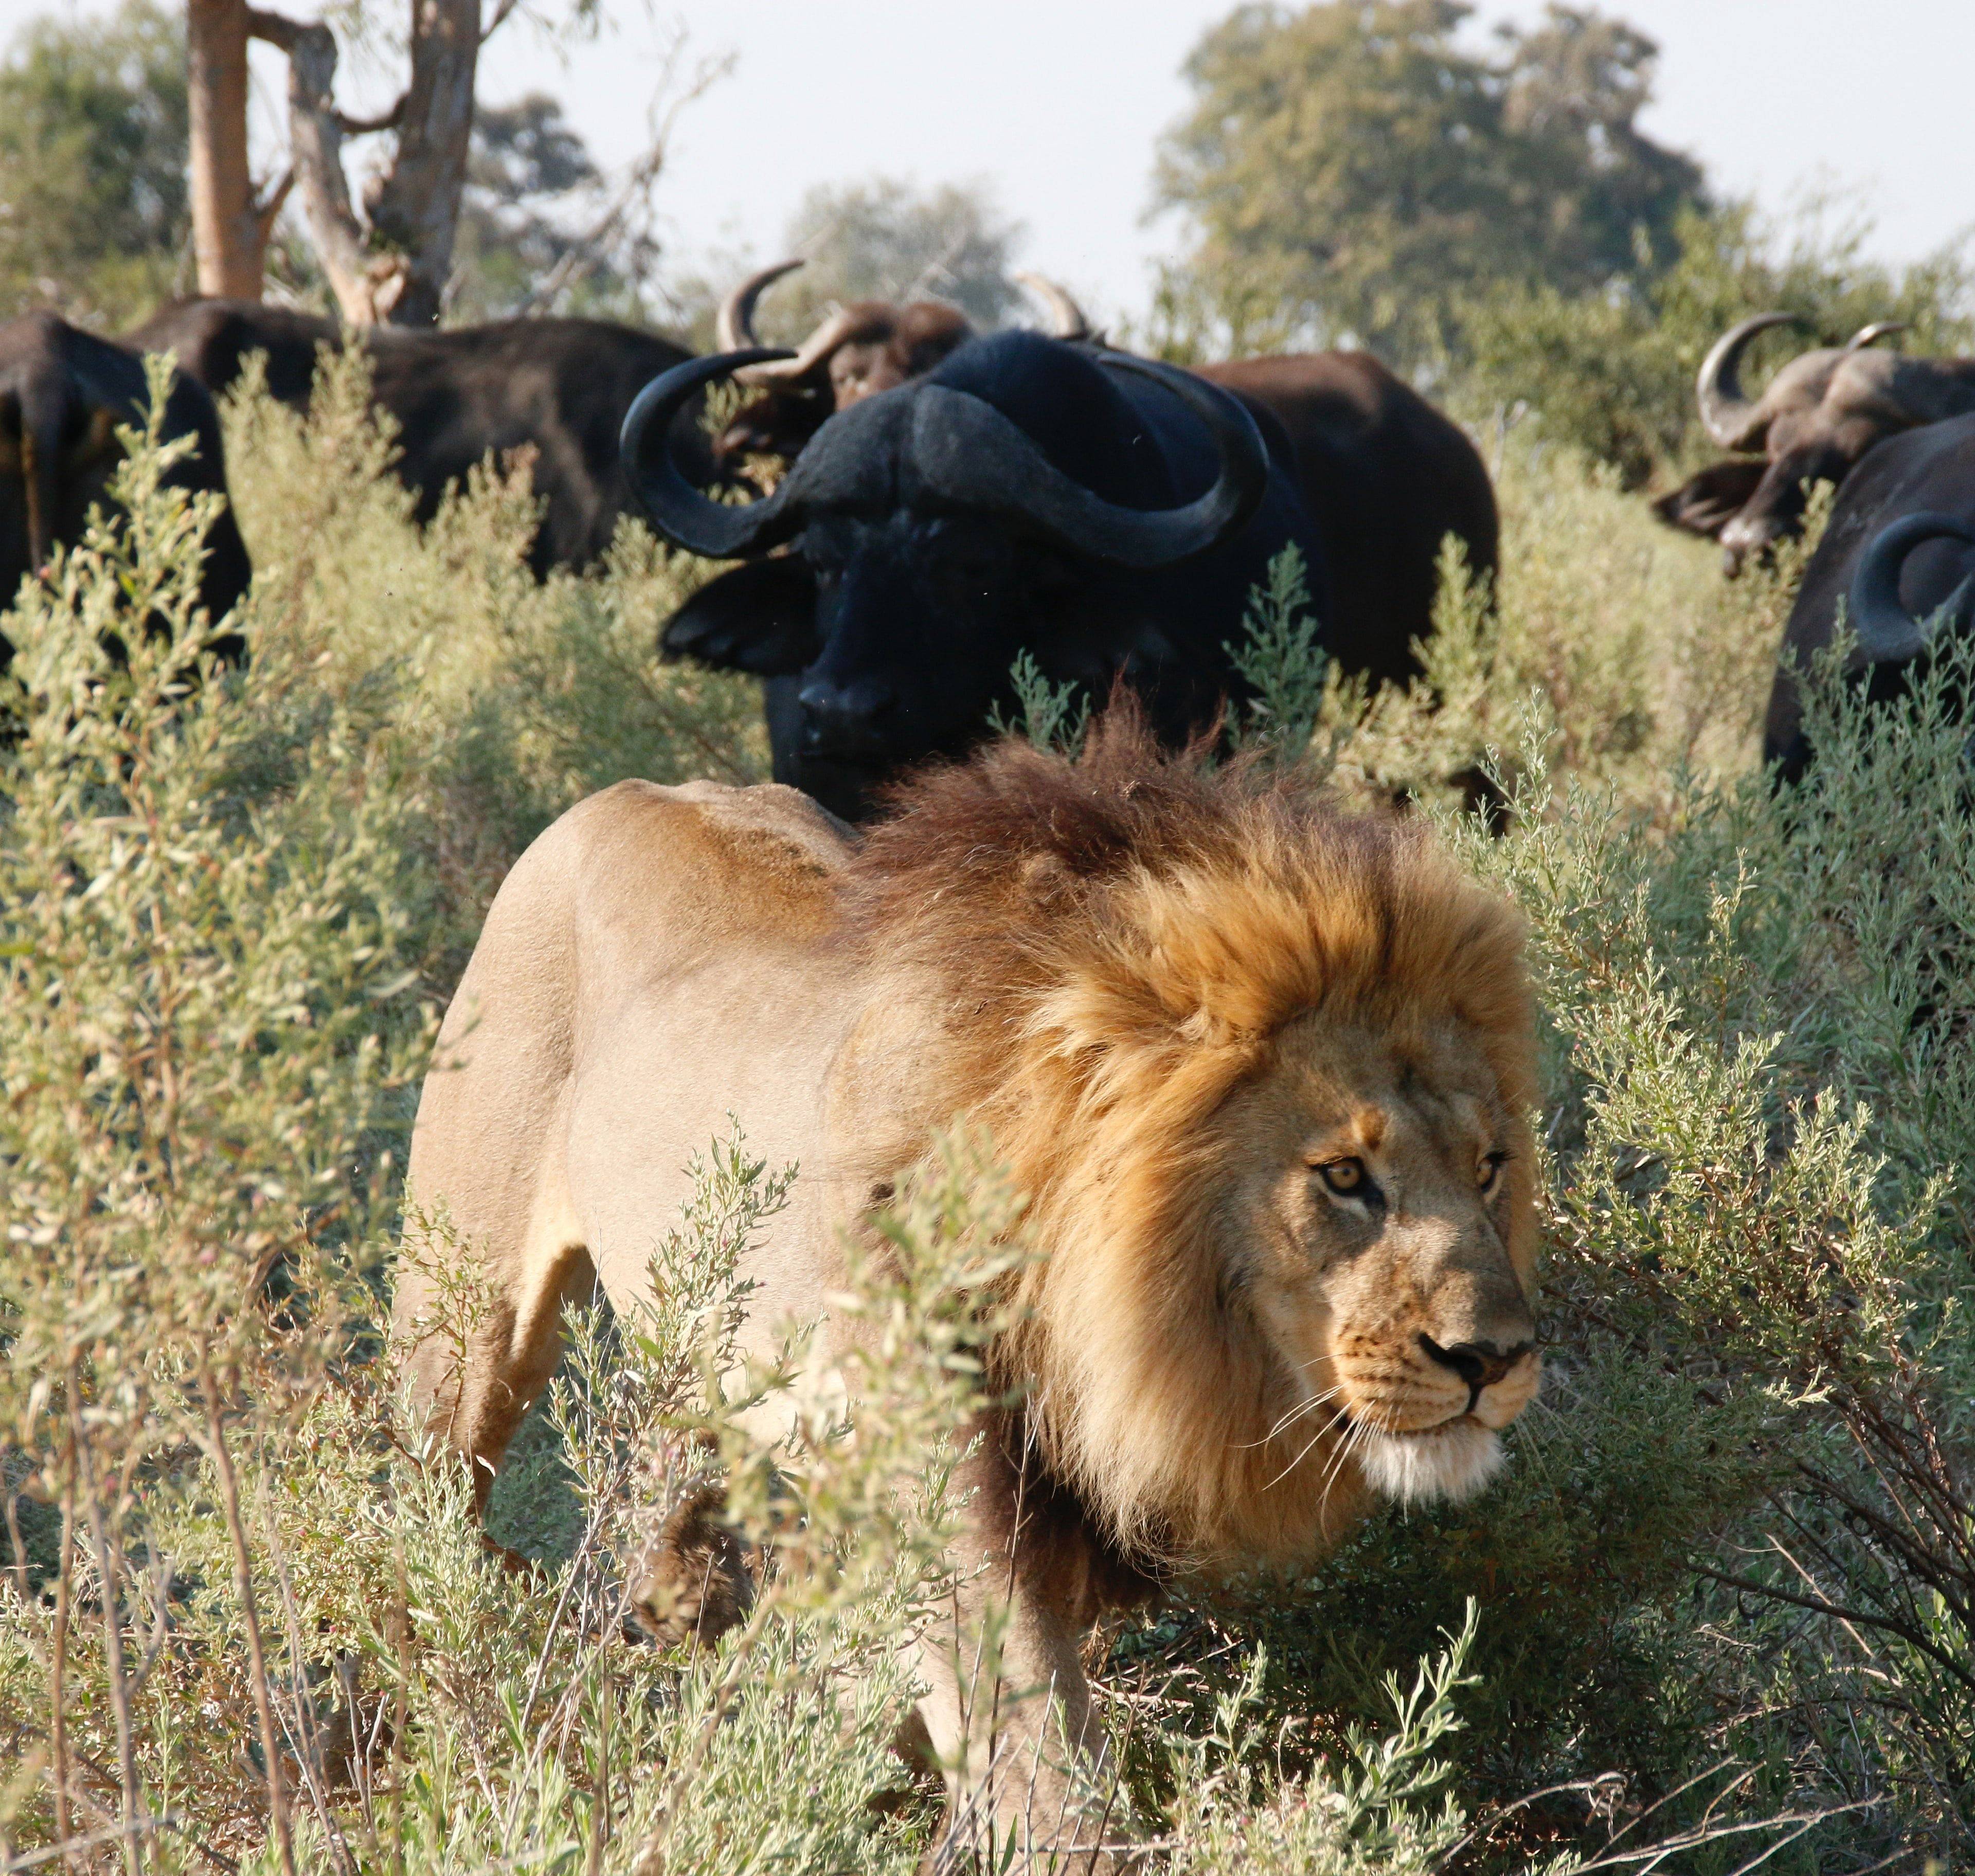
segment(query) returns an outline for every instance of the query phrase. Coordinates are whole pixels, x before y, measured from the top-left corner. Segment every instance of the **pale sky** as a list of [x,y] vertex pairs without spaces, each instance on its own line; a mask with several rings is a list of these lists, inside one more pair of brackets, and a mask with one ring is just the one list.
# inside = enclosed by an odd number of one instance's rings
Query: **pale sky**
[[[518,18],[483,54],[481,97],[501,103],[532,89],[554,92],[602,163],[622,163],[639,149],[665,43],[683,26],[692,60],[734,53],[736,67],[684,116],[657,199],[669,245],[684,264],[714,248],[774,256],[790,211],[809,185],[886,172],[925,183],[987,179],[1003,212],[1027,227],[1022,261],[1063,279],[1100,318],[1145,304],[1151,257],[1175,245],[1170,226],[1145,225],[1155,139],[1187,106],[1179,66],[1203,31],[1229,11],[1231,0],[1001,0],[962,7],[946,0],[606,0],[618,23],[593,44],[562,50]],[[1719,186],[1780,209],[1809,189],[1845,192],[1877,221],[1873,251],[1895,261],[1916,258],[1975,224],[1973,0],[1618,0],[1605,7],[1656,38],[1661,48],[1658,100],[1642,127],[1702,160]],[[98,0],[0,0],[0,34],[38,11],[95,11]],[[1472,28],[1540,15],[1540,0],[1484,0]],[[265,52],[265,102],[279,101],[281,61]]]

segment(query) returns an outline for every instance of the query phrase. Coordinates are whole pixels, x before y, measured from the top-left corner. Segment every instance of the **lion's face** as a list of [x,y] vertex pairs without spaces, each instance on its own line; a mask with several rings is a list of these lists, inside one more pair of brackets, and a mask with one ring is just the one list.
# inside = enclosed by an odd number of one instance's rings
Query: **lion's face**
[[1269,1069],[1235,1093],[1222,1117],[1231,1185],[1224,1197],[1225,1280],[1242,1299],[1283,1366],[1284,1464],[1320,1467],[1334,1485],[1351,1466],[1376,1490],[1402,1500],[1460,1498],[1480,1488],[1500,1464],[1499,1434],[1536,1395],[1541,1372],[1530,1307],[1530,1144],[1520,1118],[1503,1106],[1490,1068],[1475,1039],[1452,1030],[1404,1041],[1311,1016],[1281,1032]]

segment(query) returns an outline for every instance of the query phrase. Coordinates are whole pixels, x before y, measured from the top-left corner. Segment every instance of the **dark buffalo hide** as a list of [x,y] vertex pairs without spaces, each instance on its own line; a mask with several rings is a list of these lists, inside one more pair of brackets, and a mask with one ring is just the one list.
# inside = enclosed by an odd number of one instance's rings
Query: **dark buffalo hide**
[[1901,695],[1927,651],[1923,628],[1944,606],[1954,609],[1934,631],[1969,629],[1971,591],[1963,584],[1975,567],[1967,536],[1975,532],[1975,413],[1892,436],[1872,450],[1841,488],[1825,534],[1809,562],[1785,627],[1781,659],[1765,719],[1764,757],[1787,782],[1801,777],[1812,755],[1806,735],[1797,674],[1833,641],[1841,598],[1857,641],[1847,669],[1878,700]]
[[1493,580],[1499,559],[1499,520],[1492,485],[1480,457],[1463,431],[1365,353],[1330,353],[1252,359],[1204,368],[1200,374],[1268,410],[1280,421],[1293,450],[1300,494],[1323,540],[1332,599],[1324,620],[1326,645],[1344,668],[1380,681],[1404,682],[1418,672],[1410,643],[1431,636],[1441,543],[1450,533],[1464,544],[1470,573]]
[[[627,327],[595,320],[543,317],[439,330],[375,327],[365,338],[373,362],[373,399],[399,424],[398,477],[417,494],[416,518],[429,520],[447,491],[490,455],[533,451],[532,485],[545,504],[544,517],[529,560],[538,576],[555,567],[583,568],[606,551],[628,496],[618,454],[618,435],[632,399],[653,377],[692,356],[675,343]],[[292,406],[307,405],[318,345],[341,343],[331,324],[284,309],[232,301],[193,301],[163,310],[125,342],[176,351],[183,366],[216,394],[234,383],[250,352],[267,353],[269,389]],[[694,406],[679,413],[672,445],[697,482],[711,476],[710,452]]]
[[[36,313],[0,324],[0,605],[10,604],[24,577],[43,567],[56,547],[80,540],[92,504],[109,508],[108,485],[123,455],[117,426],[143,424],[150,403],[143,360],[131,350],[81,331],[50,313]],[[227,491],[219,421],[212,399],[196,381],[179,371],[172,379],[163,426],[168,438],[195,438],[197,449],[167,471],[167,483],[190,491]],[[241,600],[250,582],[251,567],[229,506],[217,519],[206,537],[200,598],[212,619],[218,621]],[[243,641],[229,634],[215,646],[223,656],[238,657]],[[13,646],[0,636],[0,669],[12,659]]]

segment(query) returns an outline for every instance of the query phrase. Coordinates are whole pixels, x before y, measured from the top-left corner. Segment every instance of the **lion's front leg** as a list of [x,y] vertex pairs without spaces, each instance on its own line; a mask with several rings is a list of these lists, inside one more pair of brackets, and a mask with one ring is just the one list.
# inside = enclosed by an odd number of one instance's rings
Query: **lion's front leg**
[[1126,1808],[1081,1664],[1080,1648],[1102,1610],[1144,1602],[1158,1587],[1106,1544],[1073,1494],[1047,1478],[1016,1420],[987,1427],[961,1481],[970,1491],[970,1518],[953,1559],[957,1587],[944,1614],[919,1638],[918,1667],[928,1689],[918,1709],[948,1788],[949,1808],[942,1843],[928,1866],[935,1871],[967,1867],[969,1857],[994,1870],[1012,1850],[1014,1868],[1046,1868],[1063,1855],[1080,1874],[1119,1867],[1129,1835]]
[[1121,1798],[1096,1723],[1079,1651],[1083,1633],[1018,1579],[1011,1585],[1005,1567],[995,1582],[992,1571],[956,1592],[948,1611],[920,1639],[918,1671],[928,1689],[918,1708],[948,1789],[948,1814],[929,1869],[987,1868],[1049,1868],[1052,1855],[1077,1851],[1076,1869],[1111,1868],[1099,1846],[1122,1840]]

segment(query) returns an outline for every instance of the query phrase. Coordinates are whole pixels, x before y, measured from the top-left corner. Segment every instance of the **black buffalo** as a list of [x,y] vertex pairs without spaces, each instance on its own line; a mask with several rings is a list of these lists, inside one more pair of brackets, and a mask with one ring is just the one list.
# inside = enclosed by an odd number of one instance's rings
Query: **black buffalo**
[[1860,329],[1843,347],[1821,347],[1801,353],[1777,371],[1758,399],[1744,396],[1738,368],[1747,346],[1764,330],[1809,323],[1795,314],[1771,311],[1742,320],[1718,340],[1701,365],[1695,386],[1699,412],[1711,438],[1741,456],[1710,465],[1653,504],[1656,514],[1674,526],[1720,541],[1727,571],[1800,530],[1807,485],[1820,481],[1841,486],[1875,446],[1901,432],[1975,410],[1975,359],[1911,357],[1872,349],[1878,340],[1904,329],[1899,321],[1878,321]]
[[[537,576],[557,567],[582,569],[603,555],[629,499],[617,446],[623,416],[641,387],[692,355],[679,345],[633,328],[588,318],[514,319],[440,331],[373,327],[363,338],[372,361],[373,402],[399,425],[398,478],[418,495],[415,517],[429,521],[448,490],[490,455],[533,450],[532,485],[545,510],[528,557]],[[269,389],[292,406],[307,406],[319,346],[340,347],[342,337],[329,320],[240,301],[191,301],[163,310],[124,342],[176,353],[183,368],[217,394],[237,379],[248,353],[266,352]],[[698,482],[711,477],[711,448],[697,423],[697,406],[680,412],[671,442]]]
[[868,814],[883,783],[916,761],[960,754],[982,734],[993,711],[1014,708],[1010,666],[1027,649],[1049,679],[1080,684],[1101,698],[1120,675],[1139,693],[1159,734],[1176,741],[1209,725],[1226,699],[1246,695],[1224,649],[1272,556],[1293,542],[1307,561],[1320,617],[1328,601],[1320,536],[1298,495],[1294,457],[1280,423],[1192,373],[1018,331],[965,345],[926,376],[854,404],[823,425],[773,496],[745,508],[721,506],[698,494],[646,438],[708,383],[761,358],[758,352],[722,354],[669,373],[642,393],[625,425],[625,450],[656,527],[675,544],[709,557],[748,560],[703,588],[664,628],[665,650],[767,677],[774,772],[849,819]]
[[267,388],[276,399],[293,407],[306,409],[311,394],[319,349],[340,350],[340,332],[334,320],[291,309],[245,301],[211,298],[186,300],[168,304],[118,341],[127,348],[145,353],[173,353],[180,369],[216,396],[230,388],[241,376],[251,354],[265,354]]
[[[1464,432],[1365,352],[1331,352],[1251,358],[1198,368],[1199,374],[1274,415],[1288,435],[1303,501],[1325,542],[1332,592],[1326,640],[1339,662],[1377,681],[1404,681],[1418,673],[1411,644],[1431,634],[1441,548],[1449,534],[1462,544],[1471,576],[1492,582],[1499,560],[1499,517],[1487,468]],[[732,476],[752,454],[793,457],[834,411],[928,372],[971,336],[958,310],[931,302],[901,307],[874,302],[837,310],[789,358],[740,370],[738,381],[760,388],[715,441],[715,460]],[[717,327],[721,349],[733,352],[760,345],[751,322],[762,290],[802,263],[789,261],[749,276],[723,304]],[[1072,295],[1044,275],[1017,274],[1047,311],[1051,337],[1102,347],[1106,345]]]
[[1971,617],[1970,577],[1975,563],[1975,413],[1908,431],[1879,443],[1842,484],[1824,536],[1807,566],[1786,626],[1781,659],[1764,724],[1764,757],[1787,782],[1801,777],[1812,756],[1804,730],[1797,673],[1832,642],[1842,599],[1856,642],[1847,671],[1877,701],[1902,695],[1933,632],[1967,629]]
[[1418,670],[1411,645],[1431,635],[1441,548],[1450,534],[1463,545],[1470,575],[1492,583],[1498,567],[1500,521],[1491,484],[1482,459],[1463,431],[1366,353],[1330,353],[1254,358],[1201,368],[1200,375],[1265,408],[1281,422],[1293,451],[1300,494],[1326,545],[1332,600],[1325,619],[1326,646],[1342,666],[1378,681],[1405,682]]
[[[42,567],[56,547],[81,539],[91,505],[110,508],[109,484],[123,455],[117,426],[143,424],[150,401],[143,360],[135,353],[77,329],[51,313],[35,313],[0,324],[0,607],[10,604],[24,577]],[[180,371],[172,376],[162,426],[167,439],[192,437],[197,448],[166,471],[166,484],[190,491],[227,491],[223,449],[217,412],[200,384]],[[206,537],[199,597],[212,620],[220,620],[246,592],[252,569],[229,506],[219,514]],[[224,656],[238,657],[243,642],[230,634],[214,646]],[[13,646],[0,635],[0,669],[12,660]]]

